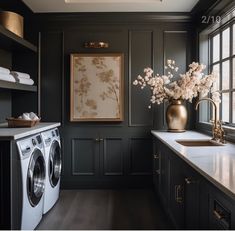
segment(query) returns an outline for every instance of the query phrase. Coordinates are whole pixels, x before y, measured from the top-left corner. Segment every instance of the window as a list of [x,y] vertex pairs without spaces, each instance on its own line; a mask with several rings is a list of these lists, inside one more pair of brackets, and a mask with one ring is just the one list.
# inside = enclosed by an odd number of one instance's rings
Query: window
[[[230,125],[235,125],[235,25],[234,21],[224,27],[219,28],[216,32],[209,35],[210,52],[209,65],[210,72],[215,70],[218,74],[217,82],[215,87],[220,91],[221,95],[221,103],[219,107],[219,116],[223,123]],[[205,118],[209,119],[212,110],[207,110],[208,114]]]

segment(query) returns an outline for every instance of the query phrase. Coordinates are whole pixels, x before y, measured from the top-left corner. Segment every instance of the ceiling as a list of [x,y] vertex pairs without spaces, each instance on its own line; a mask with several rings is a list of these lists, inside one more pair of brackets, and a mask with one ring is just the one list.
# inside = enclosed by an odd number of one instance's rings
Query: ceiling
[[199,0],[22,0],[34,13],[65,12],[190,12]]

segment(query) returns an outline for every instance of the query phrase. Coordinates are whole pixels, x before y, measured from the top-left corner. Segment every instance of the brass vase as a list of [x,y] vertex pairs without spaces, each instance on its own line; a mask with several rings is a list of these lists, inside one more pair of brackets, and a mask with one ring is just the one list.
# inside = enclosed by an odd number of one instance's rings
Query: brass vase
[[171,132],[184,132],[186,127],[187,121],[187,112],[186,108],[183,104],[182,100],[171,100],[169,106],[167,107],[166,114],[166,119],[168,127],[168,131]]

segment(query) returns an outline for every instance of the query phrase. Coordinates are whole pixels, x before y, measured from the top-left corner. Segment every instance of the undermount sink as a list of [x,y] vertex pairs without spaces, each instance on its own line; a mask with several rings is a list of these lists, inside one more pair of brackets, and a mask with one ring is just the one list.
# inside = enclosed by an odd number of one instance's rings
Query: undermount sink
[[176,140],[176,142],[184,146],[194,147],[197,146],[222,146],[224,145],[211,140],[192,140],[186,139],[188,140]]

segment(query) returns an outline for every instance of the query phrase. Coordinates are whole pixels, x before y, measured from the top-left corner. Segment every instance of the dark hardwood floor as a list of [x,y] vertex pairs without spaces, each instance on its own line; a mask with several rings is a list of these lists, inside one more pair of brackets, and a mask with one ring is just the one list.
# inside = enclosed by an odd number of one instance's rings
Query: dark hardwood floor
[[49,229],[57,230],[58,229],[81,229],[85,230],[93,229],[91,230],[100,229],[126,229],[124,230],[132,229],[171,229],[172,227],[153,191],[151,190],[144,189],[142,190],[61,190],[60,198],[56,205],[44,216],[37,228],[38,230]]

